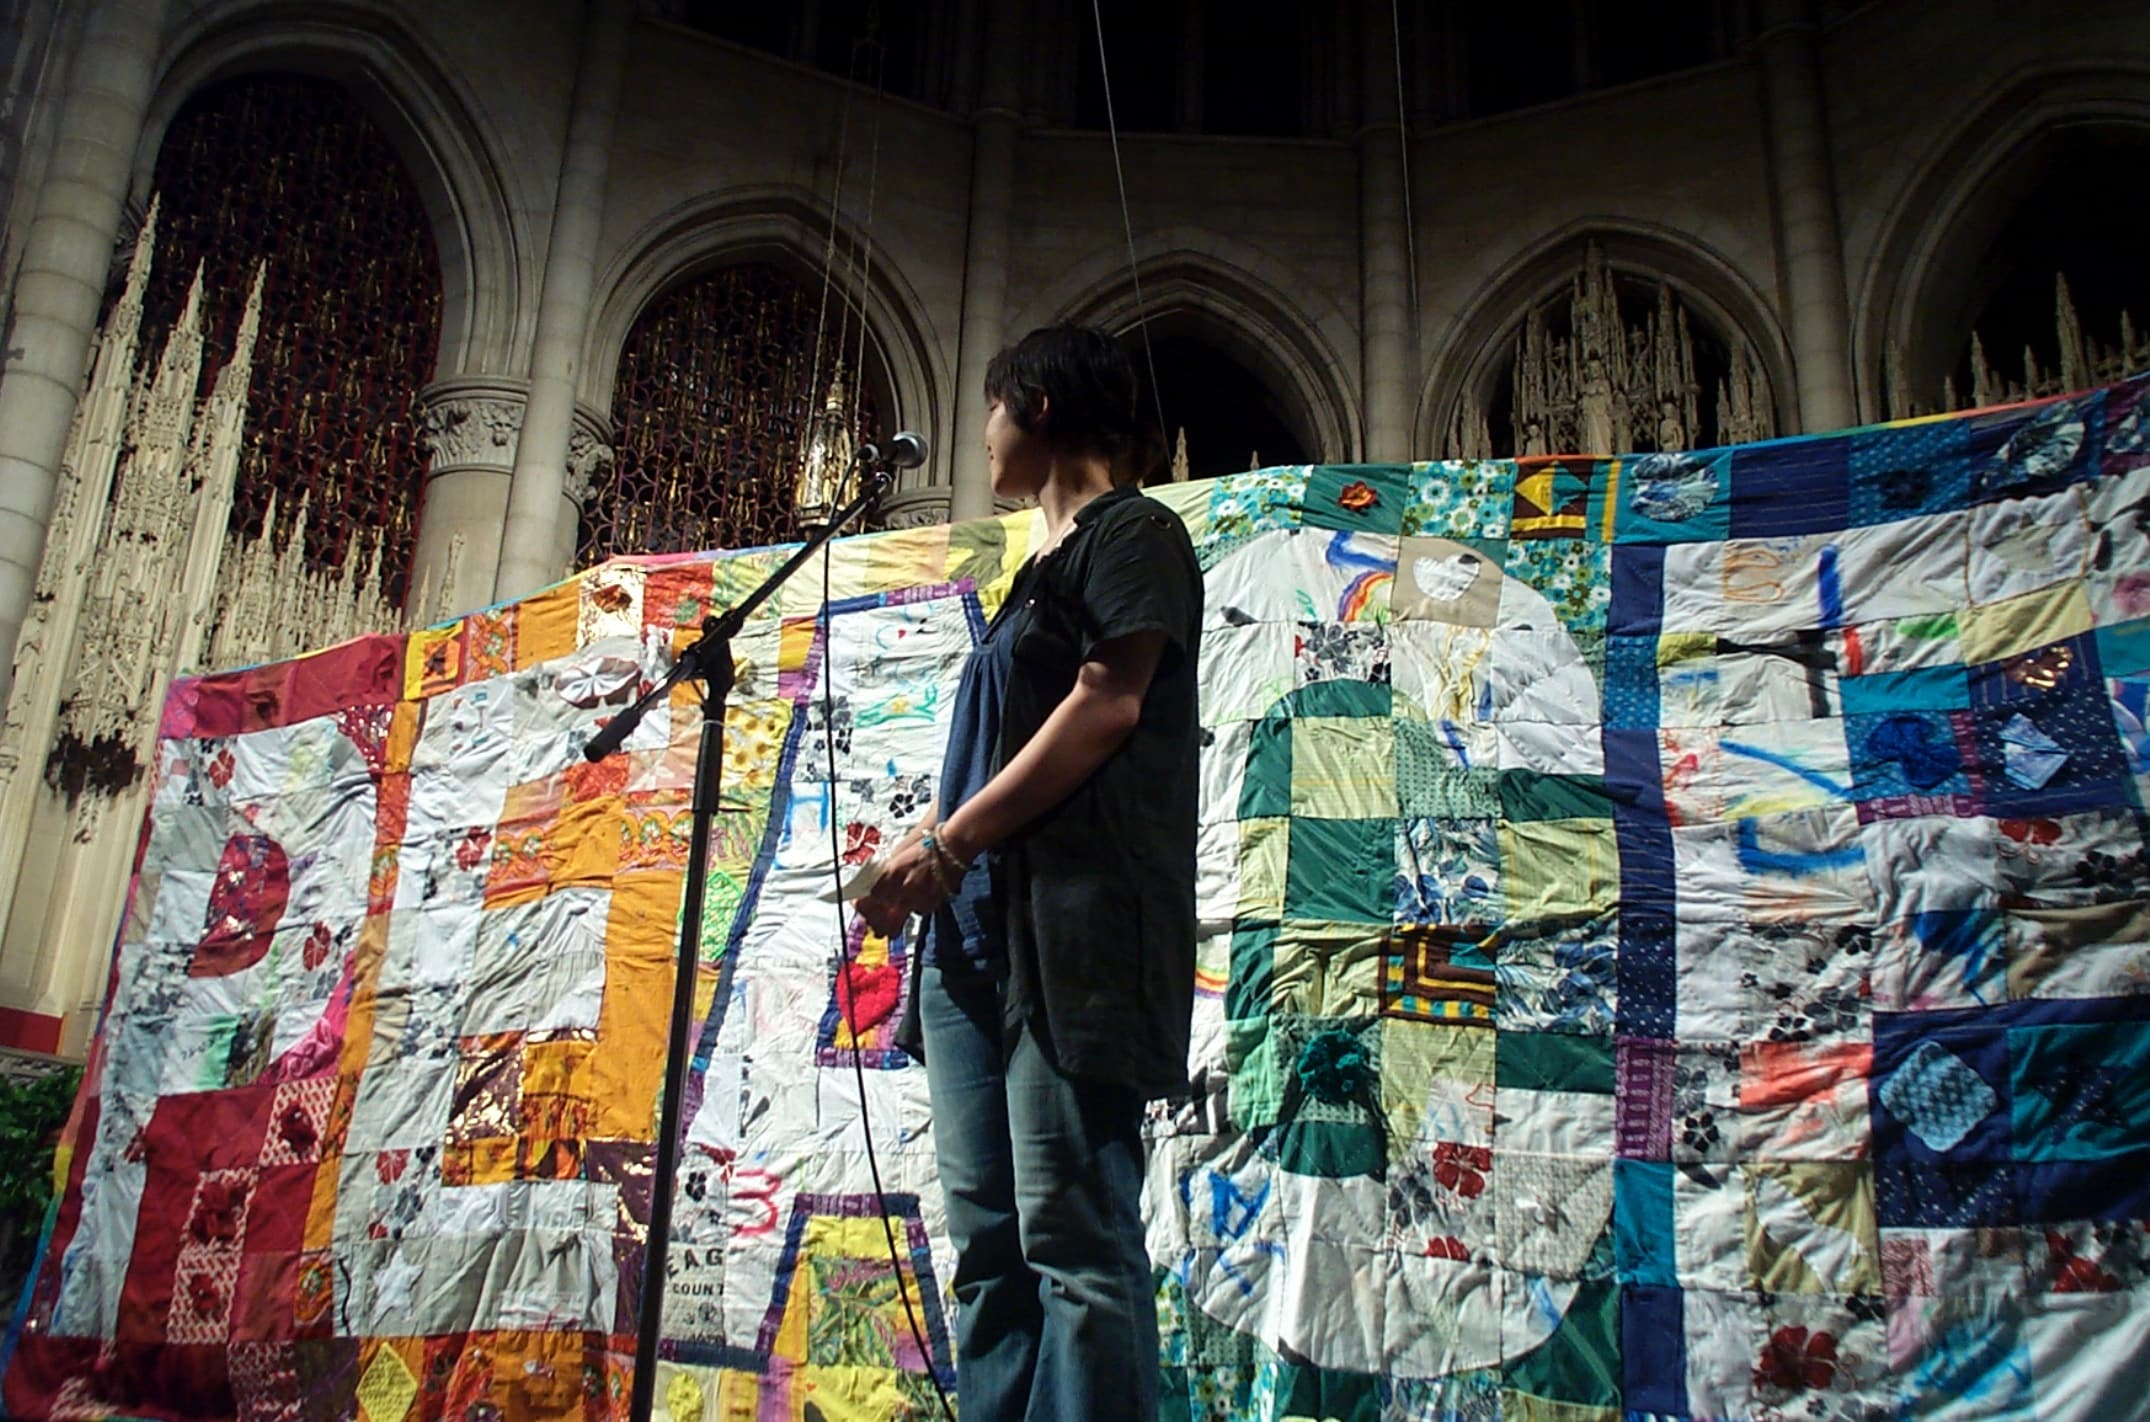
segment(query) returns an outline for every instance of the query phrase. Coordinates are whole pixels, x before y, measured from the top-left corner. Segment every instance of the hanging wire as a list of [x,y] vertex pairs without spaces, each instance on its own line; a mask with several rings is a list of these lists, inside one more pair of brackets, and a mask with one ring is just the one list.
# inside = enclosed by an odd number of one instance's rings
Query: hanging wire
[[878,8],[876,4],[869,7],[866,45],[872,46],[875,86],[870,148],[869,175],[864,224],[863,259],[856,295],[860,313],[858,351],[851,393],[854,410],[864,409],[864,379],[868,334],[865,306],[870,285],[873,246],[872,237],[877,187],[878,159],[885,105],[885,70],[886,48],[879,36]]
[[[825,323],[830,291],[834,278],[835,255],[841,196],[846,167],[849,124],[854,86],[846,84],[840,112],[838,141],[829,214],[829,222],[822,266],[822,282],[817,313],[807,398],[808,403],[806,420],[810,423],[814,416],[815,403],[821,399],[819,381],[826,328]],[[840,336],[837,348],[837,367],[841,367],[843,344]]]
[[1415,224],[1412,201],[1408,111],[1406,107],[1399,0],[1391,0],[1392,36],[1396,86],[1397,120],[1400,143],[1405,230],[1413,335],[1416,341],[1420,317],[1419,272],[1415,248]]
[[[883,1225],[892,1275],[909,1329],[946,1422],[955,1422],[955,1408],[941,1381],[931,1345],[913,1301],[887,1200],[875,1142],[863,1065],[864,1044],[853,1025],[851,1051],[860,1115],[860,1125],[877,1211]],[[857,372],[851,394],[855,409],[862,407],[864,366],[868,329],[863,305],[871,268],[875,195],[885,90],[885,48],[879,40],[879,5],[870,3],[866,17],[866,38],[853,46],[845,103],[846,124],[852,90],[857,86],[861,51],[870,46],[874,56],[875,86],[868,193],[861,241],[864,256],[847,258],[847,279],[856,272],[860,321]],[[832,546],[824,542],[821,555],[822,595],[819,617],[822,646],[822,702],[831,844],[830,873],[839,895],[843,878],[841,819],[837,813],[836,710],[833,687],[836,668],[832,608]],[[843,983],[842,995],[855,1015],[858,1000],[840,896],[837,909],[837,960]],[[845,294],[836,355],[839,378],[844,355],[852,297]],[[824,312],[833,263],[836,217],[832,201],[829,257],[824,266]],[[923,952],[923,931],[909,951]],[[821,333],[817,327],[816,383]]]
[[[940,1377],[933,1350],[913,1302],[886,1197],[871,1125],[863,1063],[865,1047],[856,1025],[858,997],[853,978],[853,962],[844,921],[846,906],[839,897],[837,908],[837,959],[842,977],[842,999],[848,1001],[852,1016],[851,1053],[860,1110],[860,1123],[877,1211],[883,1225],[893,1278],[911,1334],[947,1422],[955,1422],[956,1412]],[[841,819],[837,812],[836,709],[833,687],[836,670],[836,646],[833,634],[832,597],[832,548],[824,542],[821,552],[822,594],[820,613],[822,704],[831,846],[830,869],[832,883],[840,897],[843,878]],[[925,926],[921,924],[918,938],[907,946],[912,953],[924,952]],[[846,1013],[840,1002],[837,1020],[842,1022]]]
[[1168,460],[1172,458],[1173,446],[1166,424],[1148,322],[1148,313],[1143,293],[1119,144],[1100,0],[1092,0],[1093,18],[1097,37],[1101,76],[1115,176],[1122,214],[1137,313],[1159,432],[1158,457]]

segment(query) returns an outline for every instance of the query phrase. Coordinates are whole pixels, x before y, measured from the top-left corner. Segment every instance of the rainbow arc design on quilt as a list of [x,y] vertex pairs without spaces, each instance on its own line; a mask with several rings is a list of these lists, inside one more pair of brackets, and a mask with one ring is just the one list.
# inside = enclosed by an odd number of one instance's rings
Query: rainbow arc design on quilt
[[[1263,470],[1153,492],[1187,523],[1207,577],[1194,1097],[1152,1110],[1149,1218],[1172,1416],[1225,1419],[2084,1417],[2120,1415],[2150,1386],[2150,861],[2150,379],[2061,401],[1695,454]],[[589,735],[785,551],[618,560],[530,598],[445,625],[174,687],[110,1002],[64,1161],[66,1188],[3,1384],[7,1412],[28,1417],[618,1417],[626,1401],[698,712],[684,691],[601,767],[580,760]],[[828,577],[798,579],[741,636],[708,906],[659,1398],[673,1419],[927,1419],[952,1375],[946,1241],[922,1070],[894,1045],[915,944],[870,933],[823,891],[902,833],[931,800],[957,673],[1038,530],[1022,515],[839,541]],[[887,1196],[873,1194],[858,1127],[873,1122]]]

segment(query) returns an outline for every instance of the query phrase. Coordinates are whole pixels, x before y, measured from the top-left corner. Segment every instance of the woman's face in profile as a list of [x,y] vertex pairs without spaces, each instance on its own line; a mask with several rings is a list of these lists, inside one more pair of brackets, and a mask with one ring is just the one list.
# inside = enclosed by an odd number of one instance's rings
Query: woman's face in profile
[[[1022,429],[997,399],[991,406],[985,428],[985,434],[992,488],[996,495],[1005,498],[1034,498],[1044,483],[1047,468],[1046,449],[1043,439]],[[1039,415],[1045,413],[1045,399],[1040,397]]]

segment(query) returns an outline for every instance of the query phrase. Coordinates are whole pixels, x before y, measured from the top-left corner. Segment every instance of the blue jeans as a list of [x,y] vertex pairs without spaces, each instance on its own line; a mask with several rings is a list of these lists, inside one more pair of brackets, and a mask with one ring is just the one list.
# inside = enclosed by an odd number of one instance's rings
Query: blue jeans
[[1139,1208],[1145,1159],[1140,1133],[1143,1101],[1134,1089],[1064,1077],[1026,1024],[1012,1019],[1005,1006],[1006,969],[986,969],[951,954],[952,961],[922,967],[920,1011],[939,1165],[957,1263],[954,1277],[958,1394],[965,1422],[1147,1422],[1156,1416],[1160,1373],[1154,1291]]

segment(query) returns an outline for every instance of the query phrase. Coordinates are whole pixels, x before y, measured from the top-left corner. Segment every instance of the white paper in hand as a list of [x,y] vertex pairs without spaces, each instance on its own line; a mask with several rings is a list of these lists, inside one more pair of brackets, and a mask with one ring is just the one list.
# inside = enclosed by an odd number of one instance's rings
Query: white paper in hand
[[867,862],[841,884],[841,889],[825,883],[818,896],[822,902],[851,903],[870,891],[882,874],[885,865],[879,857]]

